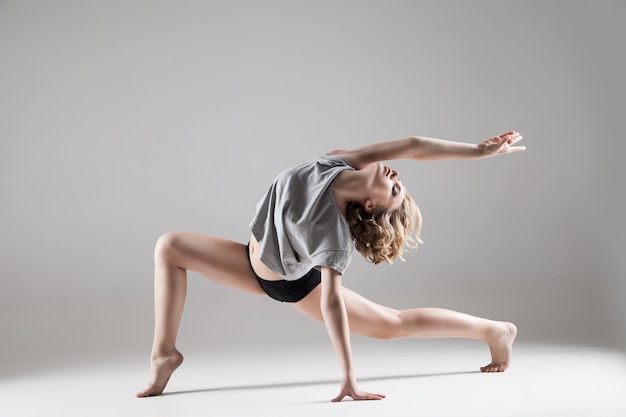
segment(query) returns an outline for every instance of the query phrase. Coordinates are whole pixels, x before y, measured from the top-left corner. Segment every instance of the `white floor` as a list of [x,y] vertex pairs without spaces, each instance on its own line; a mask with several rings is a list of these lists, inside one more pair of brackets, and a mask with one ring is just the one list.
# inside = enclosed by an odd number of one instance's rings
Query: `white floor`
[[483,374],[475,370],[489,360],[486,347],[470,341],[400,341],[386,342],[357,340],[353,347],[362,389],[386,394],[387,398],[378,402],[328,402],[338,391],[338,368],[330,347],[305,350],[291,350],[287,347],[252,355],[251,351],[187,352],[185,363],[173,376],[164,396],[136,400],[132,394],[145,386],[147,366],[145,357],[112,358],[106,362],[77,365],[71,368],[0,379],[0,416],[154,416],[164,417],[213,416],[442,416],[617,416],[626,417],[626,353],[594,348],[536,345],[517,345],[512,366],[506,373]]

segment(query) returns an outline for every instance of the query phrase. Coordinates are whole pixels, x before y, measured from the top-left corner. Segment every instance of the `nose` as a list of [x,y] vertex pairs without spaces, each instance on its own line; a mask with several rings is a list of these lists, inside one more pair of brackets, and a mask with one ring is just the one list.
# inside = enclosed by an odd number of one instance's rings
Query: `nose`
[[397,175],[397,171],[392,170],[389,166],[384,166],[384,175],[390,177],[390,178],[396,175]]

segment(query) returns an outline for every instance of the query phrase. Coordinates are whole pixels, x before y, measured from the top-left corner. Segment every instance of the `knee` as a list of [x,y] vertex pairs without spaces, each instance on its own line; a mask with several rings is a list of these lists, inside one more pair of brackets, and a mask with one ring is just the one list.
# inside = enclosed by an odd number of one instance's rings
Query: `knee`
[[170,232],[164,234],[160,236],[156,243],[154,253],[154,259],[156,263],[165,262],[172,262],[175,258],[176,253],[179,239],[179,234],[174,232]]
[[396,310],[390,311],[388,316],[385,320],[382,326],[379,326],[372,336],[373,338],[381,340],[399,339],[405,337],[405,331],[404,320],[401,312]]

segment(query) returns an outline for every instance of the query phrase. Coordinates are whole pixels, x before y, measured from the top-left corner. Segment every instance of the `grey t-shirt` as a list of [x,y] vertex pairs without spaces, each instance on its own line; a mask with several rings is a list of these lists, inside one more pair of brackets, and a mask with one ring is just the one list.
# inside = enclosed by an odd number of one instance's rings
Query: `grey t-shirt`
[[260,245],[260,259],[265,265],[282,278],[288,280],[296,280],[316,266],[327,266],[343,274],[350,262],[354,246],[348,223],[337,205],[332,192],[332,184],[337,175],[346,169],[354,170],[345,159],[325,154],[315,160],[292,167],[279,174],[257,206],[255,214],[250,225],[252,232]]

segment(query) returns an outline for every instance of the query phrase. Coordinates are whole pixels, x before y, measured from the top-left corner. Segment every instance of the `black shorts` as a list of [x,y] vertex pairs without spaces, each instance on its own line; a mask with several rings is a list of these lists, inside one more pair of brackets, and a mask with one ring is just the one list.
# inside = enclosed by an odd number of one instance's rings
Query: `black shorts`
[[[296,280],[266,280],[260,277],[255,273],[258,282],[267,295],[276,300],[283,302],[295,302],[299,301],[305,297],[321,283],[321,273],[318,269],[313,268],[302,277]],[[246,249],[246,251],[250,263],[249,247],[249,243]],[[251,266],[253,272],[255,271]]]

